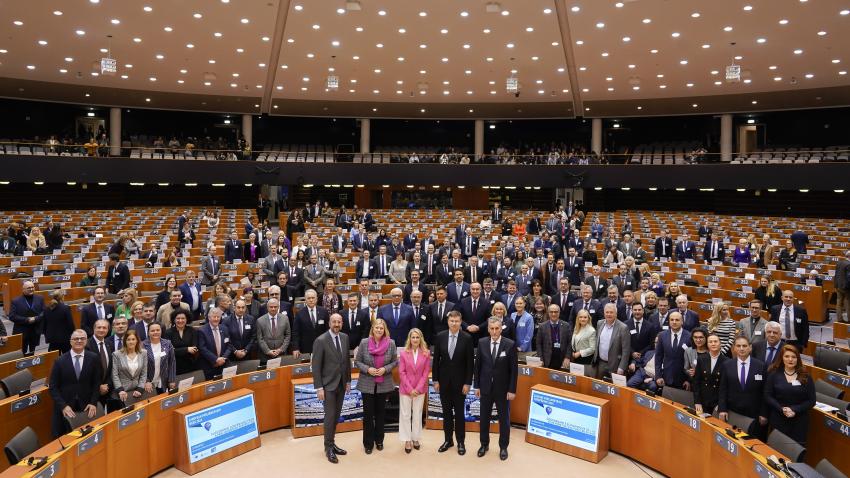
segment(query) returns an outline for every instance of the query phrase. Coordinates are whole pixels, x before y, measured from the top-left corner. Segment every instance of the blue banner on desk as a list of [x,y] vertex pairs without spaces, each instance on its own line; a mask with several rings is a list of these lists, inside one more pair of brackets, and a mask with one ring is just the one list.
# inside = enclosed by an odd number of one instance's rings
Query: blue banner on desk
[[[476,397],[474,388],[470,387],[469,391],[466,396],[464,406],[465,422],[479,422],[481,414],[480,409],[480,398]],[[427,412],[427,419],[436,420],[443,420],[440,394],[435,390],[433,379],[429,379],[428,405]],[[491,412],[491,423],[498,423],[498,417],[495,411],[495,403]]]
[[598,439],[601,417],[601,407],[587,403],[532,389],[531,394],[527,431],[532,434],[586,450],[596,452],[598,447]]
[[221,403],[185,416],[185,423],[190,462],[193,463],[253,439],[259,436],[253,393],[236,399]]
[[[293,391],[295,406],[294,426],[298,428],[312,426],[322,426],[324,419],[324,411],[323,402],[318,399],[318,395],[312,383],[295,385]],[[358,421],[363,419],[363,406],[362,393],[355,389],[358,379],[353,379],[351,383],[351,390],[346,392],[340,417],[339,423]]]

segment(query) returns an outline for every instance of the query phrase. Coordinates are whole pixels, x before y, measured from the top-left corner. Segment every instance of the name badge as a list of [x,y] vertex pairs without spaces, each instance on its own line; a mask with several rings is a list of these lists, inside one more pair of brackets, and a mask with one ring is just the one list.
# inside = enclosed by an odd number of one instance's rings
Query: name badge
[[317,322],[319,325],[323,325],[325,322],[324,320],[320,320]]
[[683,346],[681,346],[683,350],[687,350],[689,349],[688,345],[684,344],[681,345]]
[[591,314],[595,313],[597,311],[594,309],[590,309],[587,311]]
[[503,330],[507,328],[507,325],[502,325],[502,328]]
[[111,314],[107,314],[106,317],[107,319],[111,319],[113,316],[113,314],[109,313]]
[[230,339],[231,338],[228,337],[224,338],[224,343],[229,343]]
[[755,330],[754,335],[762,335],[763,331],[756,331]]
[[506,357],[506,353],[507,352],[503,351],[499,354],[499,357]]
[[754,377],[754,380],[758,381],[762,381],[763,380],[762,375],[758,374],[757,373]]
[[244,328],[246,330],[251,330],[251,325],[245,325]]
[[631,335],[633,335],[637,334],[637,330],[635,329],[631,329],[630,332]]
[[663,326],[662,327],[663,330],[668,330],[669,328],[669,326],[665,325]]
[[797,323],[801,323],[801,319],[800,318],[796,318],[795,321]]
[[800,384],[799,380],[793,380],[791,383],[792,386],[801,386],[801,382]]
[[560,349],[561,348],[561,344],[559,342],[555,342],[557,343],[554,343],[553,347],[556,349]]
[[158,355],[158,357],[163,358],[167,356],[166,352],[162,351],[160,351]]

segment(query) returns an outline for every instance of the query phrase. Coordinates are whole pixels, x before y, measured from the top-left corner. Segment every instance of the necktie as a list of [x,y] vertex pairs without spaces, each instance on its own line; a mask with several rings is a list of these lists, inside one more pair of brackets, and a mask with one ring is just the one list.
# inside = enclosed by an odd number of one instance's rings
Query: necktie
[[716,241],[712,241],[713,246],[712,247],[712,258],[716,258],[717,256],[717,243]]
[[438,305],[438,320],[442,320],[443,318],[444,305],[442,303]]
[[355,321],[355,316],[354,311],[350,311],[349,316],[349,330],[353,330],[354,329]]
[[475,312],[477,307],[477,300],[473,300],[472,303],[472,310],[473,316]]
[[741,362],[740,382],[742,389],[744,389],[746,385],[746,381],[747,376],[746,371],[746,364],[745,362]]
[[492,344],[491,355],[494,361],[496,358],[496,357],[498,346],[498,342],[493,341]]
[[679,335],[677,332],[675,335],[674,333],[673,348],[674,351],[678,349],[679,347]]
[[456,335],[452,334],[450,337],[449,346],[448,351],[450,359],[452,359],[456,346]]
[[661,244],[662,242],[662,256],[666,256],[666,240],[665,242],[662,238]]
[[76,378],[79,379],[81,374],[81,361],[82,355],[77,354],[79,355],[75,355],[74,369],[75,371]]
[[775,347],[774,346],[770,346],[772,347],[769,347],[769,351],[767,357],[767,363],[768,365],[772,363],[774,358],[775,351]]
[[315,309],[310,309],[309,311],[310,313],[311,321],[314,327],[317,324],[316,319],[315,313]]
[[99,342],[99,352],[100,358],[102,365],[102,369],[104,373],[105,374],[108,367],[108,359],[105,350],[105,346],[104,342]]
[[375,314],[375,310],[373,309],[369,309],[371,310],[370,315],[370,322],[374,322],[376,318]]
[[561,296],[561,309],[563,309],[566,307],[566,303],[567,295],[566,295],[562,293]]
[[636,321],[636,328],[637,334],[640,334],[640,332],[642,321]]
[[98,304],[97,309],[98,314],[98,318],[101,320],[105,319],[104,309],[102,304]]
[[470,270],[471,282],[476,282],[476,267],[470,267]]
[[[276,316],[272,316],[274,317],[271,317],[271,329],[272,335],[275,335],[276,333]],[[240,330],[241,328],[241,319],[240,321]]]
[[397,324],[399,320],[399,308],[400,307],[396,306],[394,308],[394,323]]
[[342,353],[341,351],[341,347],[339,337],[339,335],[336,335],[335,338],[335,345],[338,353]]
[[786,306],[784,313],[785,336],[786,340],[791,338],[791,326],[790,307]]
[[420,316],[419,311],[419,307],[417,306],[416,305],[414,309],[415,313],[415,317],[418,319]]
[[221,342],[219,330],[218,328],[214,328],[213,330],[213,334],[215,345],[216,351],[216,355],[219,356],[221,355]]
[[462,285],[456,285],[457,295],[457,296],[459,300],[462,296]]

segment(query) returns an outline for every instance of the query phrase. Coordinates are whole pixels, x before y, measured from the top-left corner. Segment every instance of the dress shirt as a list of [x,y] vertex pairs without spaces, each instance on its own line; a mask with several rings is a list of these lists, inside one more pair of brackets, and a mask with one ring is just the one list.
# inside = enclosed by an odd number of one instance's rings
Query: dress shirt
[[786,306],[783,304],[779,319],[779,323],[781,328],[782,337],[787,340],[796,341],[797,339],[794,325],[795,318],[793,306]]
[[609,324],[605,321],[600,330],[599,345],[599,359],[607,362],[609,358],[608,355],[611,343],[611,340],[613,332],[613,323]]

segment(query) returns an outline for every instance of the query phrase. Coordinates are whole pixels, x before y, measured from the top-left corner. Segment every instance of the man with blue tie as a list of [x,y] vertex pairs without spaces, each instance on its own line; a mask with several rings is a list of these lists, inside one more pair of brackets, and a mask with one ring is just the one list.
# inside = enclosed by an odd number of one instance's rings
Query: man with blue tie
[[454,282],[446,285],[447,296],[449,301],[457,304],[464,298],[468,296],[470,291],[470,284],[465,282],[464,281],[464,274],[462,270],[459,269],[454,271]]
[[399,288],[393,288],[390,293],[391,303],[380,307],[378,311],[378,318],[382,319],[387,323],[389,336],[393,339],[397,347],[403,347],[407,339],[408,332],[417,325],[415,316],[411,306],[402,302],[403,296],[403,291]]
[[86,413],[89,418],[93,418],[97,412],[96,405],[100,396],[99,392],[103,371],[100,360],[97,353],[86,350],[87,336],[85,331],[78,329],[72,333],[70,340],[71,350],[56,359],[52,367],[49,379],[49,392],[54,404],[52,427],[53,436],[58,437],[70,431],[69,427],[65,419],[75,418],[77,413]]
[[[234,351],[233,356],[236,361],[246,360],[250,358],[257,345],[257,332],[255,323],[256,319],[247,313],[247,307],[245,301],[241,299],[235,302],[234,309],[234,314],[228,322],[229,333]],[[279,301],[275,300],[275,304],[279,306]]]
[[476,282],[470,285],[470,295],[459,302],[455,307],[462,314],[464,330],[468,333],[475,339],[482,337],[485,333],[486,321],[489,317],[490,308],[488,303],[484,303],[481,297],[482,286]]
[[782,338],[782,331],[780,323],[771,321],[765,325],[764,330],[765,340],[759,341],[752,343],[752,351],[751,356],[764,362],[767,367],[780,355],[779,352],[786,343]]
[[529,269],[528,264],[522,264],[520,268],[520,274],[516,278],[517,292],[521,295],[525,296],[529,294],[531,289],[531,281],[533,280],[533,276]]
[[198,348],[200,352],[200,364],[206,379],[209,380],[217,375],[221,375],[223,369],[227,364],[233,352],[233,348],[230,342],[230,335],[226,327],[221,324],[222,312],[220,308],[214,306],[207,314],[208,323],[199,330],[198,339]]
[[706,264],[722,265],[724,261],[725,251],[720,234],[712,236],[710,234],[703,250],[703,258]]
[[655,322],[644,319],[644,306],[639,302],[632,303],[632,316],[626,323],[630,335],[631,349],[631,359],[635,361],[641,359],[645,353],[654,347],[654,341],[660,330],[659,325]]
[[689,259],[693,261],[695,252],[695,243],[691,241],[688,235],[684,235],[680,241],[676,245],[676,255],[678,262],[685,262]]
[[719,390],[718,416],[721,420],[728,421],[728,412],[731,411],[754,419],[748,433],[758,438],[762,438],[764,427],[767,423],[767,407],[764,397],[764,385],[767,374],[765,363],[751,356],[751,345],[746,336],[738,336],[734,344],[734,359],[726,361],[723,365]]
[[684,368],[685,359],[684,352],[690,342],[690,333],[683,328],[682,315],[677,311],[672,311],[668,317],[669,329],[659,334],[659,339],[656,346],[655,359],[655,373],[656,383],[659,387],[670,386],[668,387],[689,389],[689,384],[686,379]]
[[506,306],[507,310],[507,314],[509,315],[516,311],[515,304],[515,299],[520,296],[517,291],[517,286],[515,280],[511,279],[507,281],[506,288],[506,293],[502,297],[501,302]]
[[208,256],[202,259],[201,266],[201,284],[208,286],[216,283],[219,279],[221,271],[221,265],[220,261],[216,256],[216,245],[213,243],[209,243],[207,247]]
[[688,308],[689,302],[686,294],[679,294],[676,298],[677,311],[680,313],[683,319],[683,328],[690,332],[699,327],[700,323],[698,314]]

